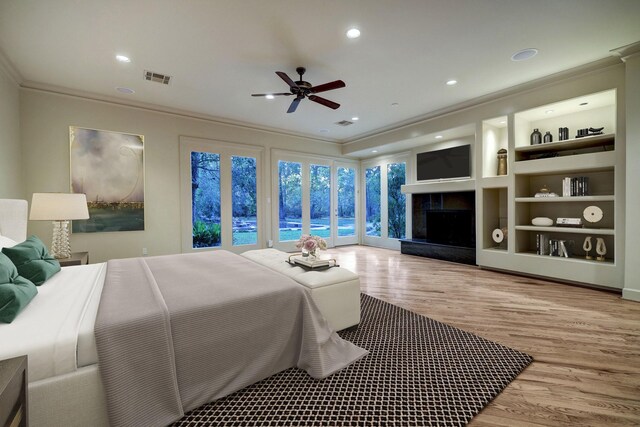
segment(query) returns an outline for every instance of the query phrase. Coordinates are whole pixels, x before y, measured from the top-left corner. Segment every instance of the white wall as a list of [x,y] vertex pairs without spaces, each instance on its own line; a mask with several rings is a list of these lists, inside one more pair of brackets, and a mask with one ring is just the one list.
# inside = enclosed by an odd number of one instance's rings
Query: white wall
[[[284,149],[337,157],[341,157],[340,147],[334,144],[191,118],[69,96],[28,89],[22,89],[21,94],[20,112],[25,174],[25,197],[30,199],[32,192],[69,192],[69,125],[145,135],[145,231],[75,234],[70,237],[73,251],[90,251],[90,262],[98,262],[113,258],[142,256],[142,248],[147,248],[149,255],[176,253],[181,252],[180,210],[179,135],[261,146],[265,147],[265,166],[270,164],[271,149]],[[46,244],[51,243],[51,223],[29,221],[29,232],[41,236]],[[264,181],[266,189],[271,186],[270,167],[265,167]],[[266,215],[270,216],[270,209],[265,209]],[[266,218],[266,224],[270,224],[270,218]],[[266,230],[270,240],[270,230]]]
[[24,198],[24,188],[22,180],[22,159],[20,139],[20,124],[19,107],[20,101],[18,84],[7,74],[0,62],[0,198]]
[[626,112],[627,116],[626,127],[626,135],[628,143],[626,149],[626,203],[627,233],[629,237],[626,241],[625,248],[626,261],[625,266],[625,286],[623,292],[623,298],[640,301],[640,247],[637,240],[640,235],[640,222],[637,215],[640,210],[640,192],[639,188],[640,180],[640,52],[626,59]]

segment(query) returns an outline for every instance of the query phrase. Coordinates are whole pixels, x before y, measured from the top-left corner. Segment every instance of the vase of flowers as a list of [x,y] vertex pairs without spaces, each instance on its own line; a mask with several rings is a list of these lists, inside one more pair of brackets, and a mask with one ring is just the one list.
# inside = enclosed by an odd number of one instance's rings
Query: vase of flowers
[[302,235],[296,244],[296,247],[302,251],[303,258],[307,256],[314,258],[318,255],[318,250],[326,250],[327,245],[325,240],[319,236],[309,235]]

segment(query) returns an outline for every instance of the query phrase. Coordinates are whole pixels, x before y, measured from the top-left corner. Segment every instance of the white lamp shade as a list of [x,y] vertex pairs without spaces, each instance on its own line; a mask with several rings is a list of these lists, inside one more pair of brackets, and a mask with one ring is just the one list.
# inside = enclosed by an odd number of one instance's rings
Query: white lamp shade
[[89,219],[89,215],[86,198],[86,194],[52,193],[33,193],[29,220],[50,220],[54,221],[65,220]]

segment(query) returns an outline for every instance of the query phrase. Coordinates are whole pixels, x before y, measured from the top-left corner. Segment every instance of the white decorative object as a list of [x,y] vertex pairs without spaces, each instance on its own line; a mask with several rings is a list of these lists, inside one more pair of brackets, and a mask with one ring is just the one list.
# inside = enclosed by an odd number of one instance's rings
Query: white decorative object
[[33,193],[29,220],[52,220],[54,225],[51,251],[51,255],[59,259],[71,257],[71,252],[69,240],[69,220],[85,219],[89,218],[87,203],[85,194],[51,193]]
[[493,230],[492,234],[492,238],[494,242],[498,243],[498,244],[503,242],[507,237],[507,228],[498,228]]
[[554,223],[552,219],[547,217],[537,217],[532,219],[532,224],[535,226],[552,226]]
[[585,208],[583,212],[583,216],[586,221],[590,223],[596,223],[602,220],[603,216],[603,212],[602,209],[597,206],[589,206]]
[[595,258],[599,261],[604,261],[605,259],[604,255],[605,256],[607,252],[605,243],[603,238],[597,238],[596,241],[596,252],[599,256]]
[[588,254],[592,249],[592,243],[591,236],[587,236],[584,241],[583,246],[583,250],[584,250],[586,254],[585,259],[590,260],[594,258]]

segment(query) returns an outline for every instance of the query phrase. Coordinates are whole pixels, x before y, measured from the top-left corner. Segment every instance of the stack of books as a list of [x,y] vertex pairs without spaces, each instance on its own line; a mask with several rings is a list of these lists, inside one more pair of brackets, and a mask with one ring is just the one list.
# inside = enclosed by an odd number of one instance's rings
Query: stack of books
[[564,177],[562,184],[562,193],[563,197],[580,196],[585,196],[589,195],[589,178],[584,176],[580,177]]
[[299,254],[290,256],[288,262],[291,264],[296,264],[307,268],[308,269],[324,269],[332,267],[337,266],[337,263],[335,259],[321,259],[313,257],[304,257]]
[[569,258],[571,255],[571,249],[573,245],[573,241],[569,240],[553,239],[549,239],[548,234],[536,234],[536,254],[562,257]]

